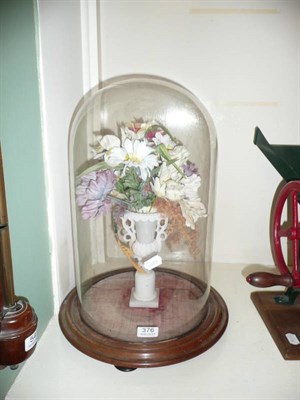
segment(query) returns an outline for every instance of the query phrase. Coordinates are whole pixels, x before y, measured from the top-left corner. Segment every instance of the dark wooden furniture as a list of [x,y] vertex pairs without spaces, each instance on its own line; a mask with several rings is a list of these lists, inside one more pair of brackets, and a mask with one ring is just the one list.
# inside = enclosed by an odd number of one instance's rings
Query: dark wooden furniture
[[291,344],[286,335],[291,333],[300,338],[300,299],[299,295],[294,303],[290,305],[282,304],[278,304],[275,300],[275,298],[281,296],[283,292],[275,291],[266,292],[254,292],[251,294],[251,298],[258,311],[282,355],[285,360],[300,360],[300,344]]
[[4,178],[2,162],[1,147],[0,149],[0,369],[10,366],[13,370],[20,363],[27,359],[34,352],[36,341],[37,317],[33,309],[30,305],[27,299],[15,295],[14,287],[12,262],[9,231],[5,193]]

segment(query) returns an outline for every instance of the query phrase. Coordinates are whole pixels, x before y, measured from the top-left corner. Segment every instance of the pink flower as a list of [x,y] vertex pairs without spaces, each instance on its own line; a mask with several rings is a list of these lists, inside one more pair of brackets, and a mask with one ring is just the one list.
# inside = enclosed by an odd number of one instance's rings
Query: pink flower
[[80,209],[83,219],[95,218],[102,213],[106,213],[110,211],[111,203],[110,199],[106,196],[113,190],[116,181],[116,177],[112,171],[108,170],[99,170],[87,174],[82,177],[80,183],[76,188],[76,202]]
[[152,130],[148,131],[145,135],[145,138],[150,141],[151,140],[154,138],[157,132],[156,130]]

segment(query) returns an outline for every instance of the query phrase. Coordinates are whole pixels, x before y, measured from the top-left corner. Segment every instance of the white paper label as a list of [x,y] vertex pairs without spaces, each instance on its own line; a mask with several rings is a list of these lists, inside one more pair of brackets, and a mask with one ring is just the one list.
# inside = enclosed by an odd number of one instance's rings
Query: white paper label
[[291,333],[287,333],[286,336],[290,344],[295,345],[299,345],[300,343],[300,342],[298,338],[295,334]]
[[144,327],[141,326],[137,327],[137,337],[145,338],[149,338],[158,337],[159,332],[159,328],[157,327],[152,326],[150,327]]
[[25,352],[27,352],[31,349],[33,348],[37,341],[37,329],[32,335],[25,339]]
[[147,270],[151,270],[158,266],[162,264],[162,258],[158,255],[156,255],[152,257],[145,261],[144,260],[143,267]]

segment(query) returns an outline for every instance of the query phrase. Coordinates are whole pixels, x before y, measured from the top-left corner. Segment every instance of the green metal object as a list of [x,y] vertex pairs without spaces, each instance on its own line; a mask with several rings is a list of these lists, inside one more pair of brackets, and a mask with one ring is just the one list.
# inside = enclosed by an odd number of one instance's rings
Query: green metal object
[[283,295],[274,297],[274,299],[277,304],[290,305],[294,304],[297,296],[299,295],[300,291],[291,287],[289,287],[285,292]]
[[268,143],[268,142],[258,127],[255,128],[254,142],[259,148],[286,182],[294,180],[300,180],[300,145],[272,145]]

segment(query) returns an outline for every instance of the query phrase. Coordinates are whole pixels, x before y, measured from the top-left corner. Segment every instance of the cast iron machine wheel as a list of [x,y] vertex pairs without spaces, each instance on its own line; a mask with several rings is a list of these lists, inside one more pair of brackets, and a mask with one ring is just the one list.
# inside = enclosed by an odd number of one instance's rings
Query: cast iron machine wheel
[[[293,303],[300,287],[300,268],[299,255],[300,231],[300,225],[299,220],[298,205],[300,197],[300,181],[291,181],[284,185],[279,194],[275,204],[273,221],[272,222],[272,242],[274,250],[274,255],[275,263],[279,270],[281,275],[272,274],[264,272],[259,272],[251,274],[247,277],[247,281],[252,285],[258,287],[267,287],[277,285],[286,286],[288,289],[286,294],[275,299],[282,303]],[[292,265],[290,269],[288,266],[284,254],[283,247],[284,239],[290,242],[292,250]],[[283,213],[284,207],[289,200],[291,205],[290,216],[290,221],[283,223]]]

